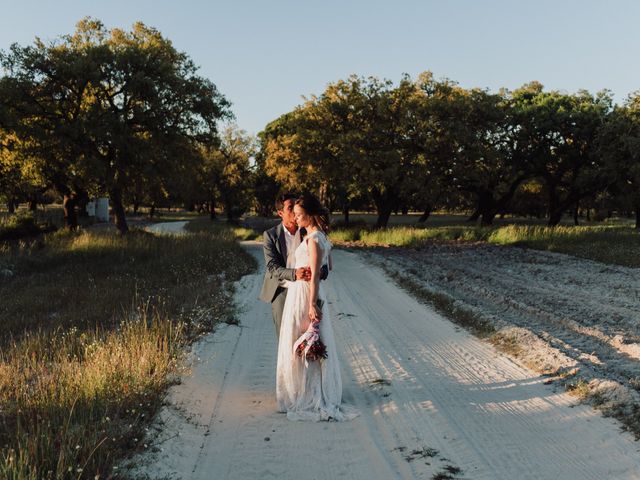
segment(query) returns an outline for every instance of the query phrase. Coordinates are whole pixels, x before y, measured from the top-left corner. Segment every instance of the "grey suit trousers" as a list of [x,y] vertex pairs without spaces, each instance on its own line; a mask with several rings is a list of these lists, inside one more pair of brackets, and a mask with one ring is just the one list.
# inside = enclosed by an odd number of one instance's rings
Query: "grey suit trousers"
[[287,294],[287,288],[279,288],[278,292],[271,303],[273,319],[277,337],[278,339],[279,337],[282,320],[284,306]]

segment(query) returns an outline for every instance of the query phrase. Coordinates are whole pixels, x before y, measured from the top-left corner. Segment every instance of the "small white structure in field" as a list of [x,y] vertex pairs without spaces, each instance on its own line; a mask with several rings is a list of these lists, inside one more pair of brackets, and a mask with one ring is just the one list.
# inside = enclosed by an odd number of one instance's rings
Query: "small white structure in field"
[[109,199],[106,197],[96,198],[95,215],[95,220],[98,222],[109,222]]
[[88,216],[93,218],[96,214],[96,200],[92,200],[86,203],[86,211]]

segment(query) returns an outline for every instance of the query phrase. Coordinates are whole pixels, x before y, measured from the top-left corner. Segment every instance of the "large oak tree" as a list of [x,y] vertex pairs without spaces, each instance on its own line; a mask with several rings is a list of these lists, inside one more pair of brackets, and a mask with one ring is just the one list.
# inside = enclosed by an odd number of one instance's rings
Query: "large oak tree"
[[157,189],[160,181],[171,175],[187,175],[196,169],[199,157],[195,153],[201,144],[215,144],[217,135],[216,122],[230,115],[229,104],[210,81],[197,75],[197,67],[185,53],[178,52],[160,32],[137,22],[129,32],[119,29],[106,30],[101,22],[87,18],[78,23],[76,32],[47,44],[39,40],[29,47],[14,45],[0,56],[5,73],[0,83],[0,104],[7,113],[2,116],[5,128],[26,140],[33,150],[29,154],[38,160],[36,167],[41,176],[64,196],[69,225],[74,226],[74,200],[88,190],[109,194],[117,227],[122,234],[128,230],[122,198],[141,188],[140,176],[153,180],[147,183]]

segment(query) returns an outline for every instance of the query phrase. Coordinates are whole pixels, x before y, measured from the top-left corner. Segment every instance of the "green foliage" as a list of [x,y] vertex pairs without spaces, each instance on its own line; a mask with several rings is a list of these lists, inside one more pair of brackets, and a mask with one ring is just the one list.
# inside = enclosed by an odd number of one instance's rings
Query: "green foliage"
[[606,91],[593,95],[583,90],[571,95],[555,91],[545,92],[540,84],[532,84],[515,91],[512,96],[515,114],[513,127],[517,127],[517,139],[528,147],[530,155],[528,159],[530,176],[539,178],[545,187],[548,198],[549,225],[558,225],[563,213],[582,199],[603,190],[615,181],[615,174],[606,165],[598,151],[598,144],[595,139],[612,110],[612,101],[610,93]]
[[220,144],[217,148],[211,148],[203,149],[203,158],[200,183],[208,188],[208,200],[214,204],[219,201],[222,205],[229,221],[237,219],[249,209],[252,199],[251,190],[255,182],[255,174],[250,161],[255,152],[255,139],[244,131],[239,129],[234,125],[229,125],[223,132]]
[[591,212],[605,207],[640,212],[640,201],[637,193],[640,135],[640,102],[633,94],[623,108],[612,108],[611,94],[606,90],[593,95],[583,90],[572,94],[546,90],[539,82],[532,82],[512,92],[504,89],[494,94],[482,89],[463,89],[448,79],[435,80],[430,72],[423,72],[415,81],[405,75],[396,86],[390,81],[355,76],[330,84],[320,96],[313,96],[302,105],[271,122],[261,134],[261,170],[289,189],[312,189],[335,210],[340,208],[346,214],[355,201],[364,200],[364,206],[375,205],[378,215],[377,227],[385,227],[392,211],[411,208],[428,213],[435,208],[475,209],[474,219],[481,217],[481,225],[491,225],[496,215],[516,211],[538,216],[548,215],[549,224],[556,225],[569,209]]
[[48,44],[38,40],[31,46],[13,45],[9,51],[0,53],[0,62],[7,73],[0,81],[0,104],[6,112],[3,127],[21,140],[24,161],[29,163],[29,169],[43,184],[53,186],[63,195],[97,192],[109,194],[121,230],[126,231],[122,201],[127,197],[159,202],[170,196],[179,198],[184,191],[184,180],[193,176],[199,161],[199,146],[217,144],[217,121],[230,115],[229,104],[210,81],[198,76],[196,66],[186,54],[176,51],[171,42],[154,29],[137,22],[130,32],[118,29],[107,31],[101,22],[87,18],[79,22],[73,35],[64,36]]

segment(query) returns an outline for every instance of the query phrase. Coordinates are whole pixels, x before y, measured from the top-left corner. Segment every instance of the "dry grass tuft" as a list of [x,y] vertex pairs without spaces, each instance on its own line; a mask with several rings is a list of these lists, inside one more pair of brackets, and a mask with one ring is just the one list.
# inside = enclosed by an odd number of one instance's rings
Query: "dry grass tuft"
[[224,230],[179,237],[159,236],[135,230],[123,238],[106,232],[83,231],[78,233],[59,232],[34,241],[5,244],[0,250],[0,318],[3,328],[0,345],[0,477],[14,480],[31,479],[112,478],[116,461],[142,445],[146,426],[161,404],[166,387],[176,380],[184,345],[222,321],[233,321],[230,284],[256,266],[254,260],[237,245],[232,231]]

